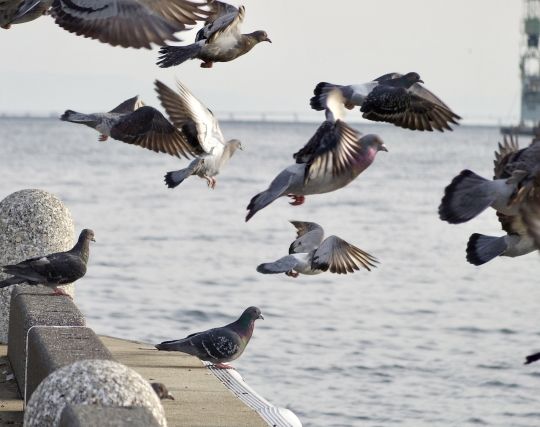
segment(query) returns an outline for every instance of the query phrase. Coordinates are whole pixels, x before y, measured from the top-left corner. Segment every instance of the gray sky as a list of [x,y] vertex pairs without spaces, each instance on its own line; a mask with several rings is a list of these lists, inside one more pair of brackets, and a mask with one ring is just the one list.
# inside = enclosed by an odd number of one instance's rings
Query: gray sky
[[[522,2],[517,0],[339,0],[244,0],[246,15],[242,31],[266,30],[274,44],[261,43],[253,51],[231,63],[215,64],[213,69],[201,69],[197,60],[163,71],[156,66],[157,47],[151,51],[117,48],[67,33],[46,16],[27,24],[13,26],[10,30],[0,30],[0,76],[3,84],[0,93],[0,112],[22,113],[26,112],[39,113],[59,112],[69,108],[85,112],[108,110],[127,98],[139,93],[147,104],[159,106],[153,91],[153,80],[157,78],[170,85],[178,77],[214,111],[284,111],[310,114],[308,101],[315,84],[320,81],[347,84],[364,82],[391,71],[417,71],[430,89],[468,122],[509,120],[519,114],[519,57]],[[195,31],[179,33],[181,39],[192,42]]]

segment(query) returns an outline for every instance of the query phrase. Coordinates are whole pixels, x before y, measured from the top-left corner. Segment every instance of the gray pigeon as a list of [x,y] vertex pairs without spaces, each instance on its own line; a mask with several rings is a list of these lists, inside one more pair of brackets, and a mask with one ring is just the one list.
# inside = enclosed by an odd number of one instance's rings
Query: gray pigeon
[[157,152],[166,153],[175,156],[183,155],[187,158],[192,152],[182,133],[177,129],[155,108],[144,105],[137,95],[125,101],[109,112],[105,113],[82,114],[68,109],[61,117],[60,120],[87,125],[101,133],[98,141],[106,141],[109,137],[130,144],[136,145]]
[[247,207],[248,213],[246,217],[246,222],[257,212],[271,203],[279,197],[288,196],[293,199],[290,205],[299,205],[304,203],[306,195],[332,192],[345,186],[351,182],[361,173],[371,165],[379,151],[388,151],[380,137],[373,134],[363,135],[340,119],[339,109],[334,103],[342,97],[335,90],[329,100],[326,112],[326,120],[320,125],[316,132],[303,148],[292,156],[297,162],[289,166],[278,174],[271,183],[268,189],[254,196]]
[[184,0],[1,0],[0,5],[0,27],[7,29],[13,24],[17,24],[33,20],[44,14],[49,13],[54,17],[56,23],[67,31],[91,38],[116,46],[151,49],[151,42],[161,46],[167,41],[178,41],[174,33],[186,30],[188,25],[195,25],[198,21],[207,19],[210,12],[204,8],[213,0],[205,0],[200,3]]
[[213,363],[215,367],[223,369],[228,369],[233,367],[224,363],[237,359],[244,351],[252,335],[256,319],[264,319],[259,308],[253,306],[246,309],[242,314],[238,320],[223,327],[215,328],[202,332],[189,335],[182,339],[163,342],[155,346],[158,350],[183,352],[197,357],[201,360]]
[[43,285],[54,288],[54,295],[68,295],[56,286],[72,283],[83,277],[86,272],[89,255],[89,241],[95,241],[94,232],[89,229],[84,229],[80,234],[79,238],[75,246],[70,250],[66,252],[60,252],[38,257],[31,258],[14,265],[8,265],[1,267],[2,271],[13,276],[0,282],[0,289],[12,285],[26,283],[30,285]]
[[177,81],[178,94],[158,80],[155,84],[158,96],[170,119],[173,123],[183,134],[191,152],[197,157],[185,169],[169,172],[165,176],[165,182],[169,188],[174,188],[190,176],[195,175],[206,180],[209,187],[213,189],[217,183],[215,177],[238,149],[242,149],[240,141],[233,139],[226,142],[217,120],[211,111],[188,90],[186,86]]
[[150,384],[161,401],[162,400],[166,399],[175,400],[174,395],[170,394],[167,388],[163,383],[154,382]]
[[185,46],[165,46],[160,49],[160,56],[157,64],[164,68],[178,65],[190,59],[202,59],[201,68],[211,68],[214,62],[229,62],[248,52],[257,44],[264,41],[272,43],[265,31],[258,31],[248,34],[240,34],[240,25],[243,21],[245,13],[244,5],[238,8],[223,2],[215,1],[210,5],[211,13],[204,26],[196,35],[195,43]]
[[505,136],[503,144],[499,143],[499,148],[495,155],[493,180],[486,179],[469,170],[464,170],[447,186],[439,208],[439,215],[441,219],[453,224],[463,223],[475,217],[490,206],[494,208],[503,229],[507,234],[500,237],[488,236],[477,233],[471,235],[467,247],[467,260],[474,265],[481,265],[498,256],[517,257],[540,249],[540,140],[534,140],[528,148],[520,149],[515,138]]
[[331,90],[337,89],[342,92],[345,106],[349,109],[359,106],[364,118],[374,121],[388,122],[397,126],[413,130],[428,131],[435,129],[442,132],[446,129],[452,130],[448,123],[456,124],[461,117],[452,112],[446,104],[431,92],[419,83],[423,83],[418,74],[413,71],[404,75],[397,73],[388,73],[368,83],[353,85],[337,85],[325,82],[319,83],[314,90],[314,95],[310,101],[311,107],[316,110],[325,110],[326,98]]
[[289,276],[296,277],[300,274],[313,275],[322,273],[329,270],[333,273],[342,274],[352,273],[361,266],[369,271],[379,261],[368,253],[350,244],[336,236],[330,236],[324,239],[324,231],[321,226],[313,222],[295,221],[289,221],[297,228],[297,238],[290,246],[288,255],[274,262],[261,264],[257,267],[257,271],[264,274],[273,274],[284,273]]

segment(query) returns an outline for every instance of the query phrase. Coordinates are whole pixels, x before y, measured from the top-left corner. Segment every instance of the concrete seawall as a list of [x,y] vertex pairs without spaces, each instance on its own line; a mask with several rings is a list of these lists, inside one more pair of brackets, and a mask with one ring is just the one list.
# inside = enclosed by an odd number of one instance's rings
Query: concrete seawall
[[[42,380],[55,371],[74,362],[87,359],[114,360],[121,363],[139,373],[147,381],[164,383],[176,399],[162,401],[168,426],[233,427],[298,426],[302,424],[286,421],[297,418],[286,410],[275,408],[255,393],[244,383],[235,379],[236,372],[219,372],[219,378],[197,358],[182,353],[168,352],[159,352],[150,345],[111,337],[98,337],[85,323],[84,317],[70,298],[62,296],[52,296],[50,289],[41,287],[17,286],[13,291],[10,314],[8,347],[0,345],[0,424],[22,425],[24,404],[28,403]],[[93,405],[90,412],[87,405],[66,405],[63,409],[59,426],[153,426],[148,420],[153,418],[146,408],[129,408]],[[15,375],[11,380],[10,372]]]

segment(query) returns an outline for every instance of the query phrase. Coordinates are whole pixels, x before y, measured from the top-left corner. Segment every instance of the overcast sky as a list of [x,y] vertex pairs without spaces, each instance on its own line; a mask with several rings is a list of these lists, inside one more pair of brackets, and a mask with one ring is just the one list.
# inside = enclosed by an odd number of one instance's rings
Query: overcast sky
[[[159,106],[153,91],[153,81],[157,78],[171,85],[177,77],[212,109],[217,112],[254,111],[309,113],[309,98],[315,84],[320,81],[348,84],[365,82],[387,72],[417,71],[428,87],[470,123],[488,120],[506,122],[519,115],[519,52],[521,40],[522,1],[514,0],[244,0],[246,15],[242,29],[245,33],[260,29],[266,30],[274,44],[262,43],[246,55],[230,63],[218,63],[211,69],[201,69],[197,60],[163,71],[156,66],[157,48],[150,51],[113,47],[65,32],[48,15],[30,23],[14,26],[9,30],[0,30],[0,75],[2,83],[0,91],[0,113],[42,113],[59,112],[69,108],[85,112],[108,110],[127,98],[139,93],[147,104]],[[195,31],[178,33],[184,41],[193,41]]]

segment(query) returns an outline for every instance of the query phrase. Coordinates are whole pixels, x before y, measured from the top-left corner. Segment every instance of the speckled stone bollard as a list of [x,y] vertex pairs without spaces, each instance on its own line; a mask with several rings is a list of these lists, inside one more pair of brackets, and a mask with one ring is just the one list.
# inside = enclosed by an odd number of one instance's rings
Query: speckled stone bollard
[[[74,243],[74,227],[72,217],[69,211],[57,197],[45,191],[34,189],[28,189],[13,193],[0,202],[0,266],[17,263],[29,258],[71,249]],[[0,289],[0,342],[7,343],[10,297],[13,286]],[[73,296],[74,286],[71,284],[60,287],[65,291]],[[0,272],[0,280],[10,276]]]
[[27,405],[24,417],[24,427],[55,427],[59,424],[62,412],[67,404],[78,405],[94,405],[97,413],[101,406],[108,407],[143,407],[150,411],[158,424],[163,427],[167,426],[164,410],[162,404],[148,381],[136,372],[119,363],[107,360],[83,360],[57,370],[48,376],[36,389]]

